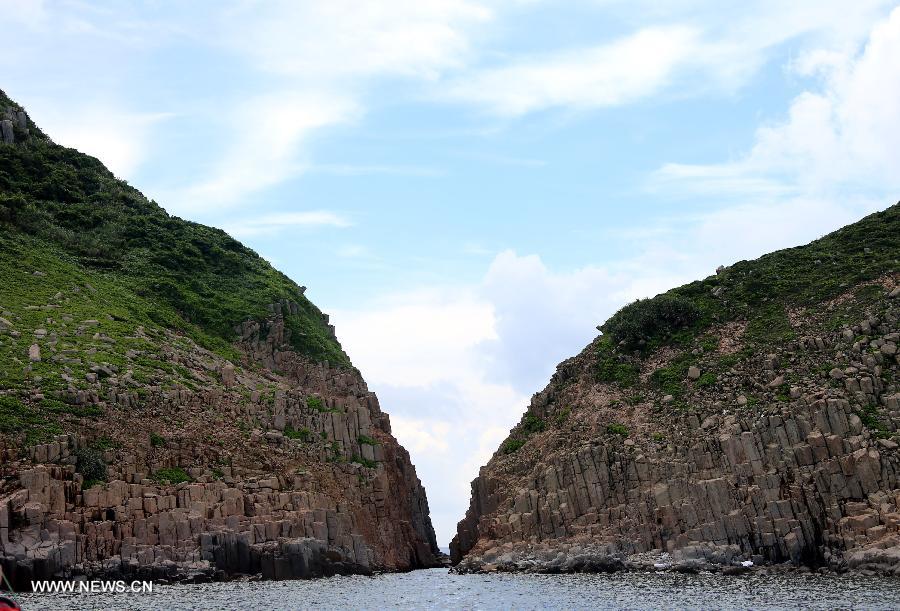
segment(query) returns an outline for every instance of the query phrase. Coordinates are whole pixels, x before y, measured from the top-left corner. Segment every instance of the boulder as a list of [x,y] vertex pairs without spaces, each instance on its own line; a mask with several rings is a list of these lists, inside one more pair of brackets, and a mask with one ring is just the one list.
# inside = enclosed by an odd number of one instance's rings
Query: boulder
[[226,361],[221,371],[221,376],[223,385],[227,388],[231,388],[235,382],[235,369],[234,365],[230,362]]

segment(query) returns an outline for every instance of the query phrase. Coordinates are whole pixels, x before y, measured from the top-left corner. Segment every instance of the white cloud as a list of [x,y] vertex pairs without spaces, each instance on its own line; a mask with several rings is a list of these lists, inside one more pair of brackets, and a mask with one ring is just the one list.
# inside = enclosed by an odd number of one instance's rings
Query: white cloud
[[796,59],[790,66],[804,76],[819,76],[820,88],[802,92],[793,99],[785,120],[758,128],[753,148],[736,161],[711,165],[667,164],[656,174],[657,186],[667,191],[678,190],[685,194],[722,195],[728,197],[768,196],[802,201],[816,196],[822,201],[846,198],[848,193],[863,194],[873,198],[896,198],[896,191],[900,186],[900,158],[894,152],[900,135],[900,70],[900,12],[899,7],[873,29],[863,50],[841,53],[825,50],[813,50]]
[[274,234],[286,230],[291,230],[303,227],[324,227],[345,228],[352,225],[351,221],[331,211],[314,211],[290,212],[264,214],[256,217],[251,217],[225,223],[223,229],[230,234],[237,237],[243,237]]
[[425,386],[448,379],[448,372],[466,371],[468,377],[476,377],[471,369],[470,351],[473,346],[495,337],[494,315],[490,305],[480,300],[468,289],[436,288],[386,297],[363,312],[347,317],[336,311],[332,317],[340,322],[341,336],[350,338],[347,346],[353,356],[366,362],[366,374],[383,383],[401,387],[413,381],[415,386]]
[[362,3],[351,0],[332,0],[328,2],[298,2],[292,1],[245,2],[236,10],[229,13],[223,27],[228,34],[225,39],[262,70],[294,77],[334,80],[338,78],[381,75],[434,78],[441,70],[461,66],[470,49],[467,28],[486,22],[493,14],[479,3],[462,0],[407,0],[375,1]]
[[307,165],[299,157],[303,152],[303,141],[318,130],[348,121],[358,116],[359,108],[354,100],[340,94],[292,92],[281,92],[249,99],[234,108],[221,124],[222,133],[233,134],[223,156],[217,163],[210,175],[187,187],[168,193],[160,197],[172,211],[193,213],[226,208],[245,202],[247,196],[301,173]]
[[497,339],[493,305],[477,294],[478,287],[436,287],[432,289],[383,298],[376,303],[361,304],[359,309],[332,312],[332,319],[340,332],[340,339],[356,365],[363,371],[370,386],[377,391],[386,410],[390,413],[395,435],[413,454],[419,475],[427,484],[433,522],[443,543],[447,543],[467,502],[470,480],[478,466],[490,455],[520,415],[528,397],[508,384],[490,379],[483,343]]
[[553,54],[548,57],[521,60],[503,67],[483,70],[470,75],[465,75],[450,84],[446,93],[449,97],[484,105],[494,113],[513,116],[552,107],[588,108],[618,105],[652,94],[667,84],[675,68],[695,54],[697,42],[695,32],[689,28],[676,26],[665,28],[647,28],[609,44],[592,48]]
[[337,249],[336,254],[341,257],[350,259],[363,258],[368,258],[372,256],[369,250],[365,245],[359,244],[344,244]]
[[424,167],[376,164],[313,164],[306,158],[309,139],[320,129],[352,122],[364,113],[365,87],[375,77],[435,78],[441,71],[462,65],[470,52],[468,28],[490,20],[492,12],[474,3],[461,0],[409,0],[361,3],[344,0],[333,2],[263,2],[249,0],[223,12],[215,22],[202,27],[200,35],[208,45],[224,47],[237,53],[244,70],[270,75],[277,84],[271,92],[233,107],[221,129],[234,134],[233,144],[227,146],[213,171],[193,184],[159,195],[174,211],[195,214],[235,205],[250,195],[308,171],[341,175],[390,174],[428,177],[442,175],[440,170]]
[[442,176],[445,172],[441,169],[423,166],[400,165],[356,164],[315,164],[307,167],[307,171],[313,173],[329,174],[341,176],[389,175],[419,177],[435,177]]
[[28,107],[32,117],[39,121],[42,128],[57,143],[74,148],[98,158],[119,178],[132,179],[140,166],[146,159],[152,146],[154,130],[160,129],[161,123],[173,117],[172,113],[140,113],[124,111],[109,103],[98,102],[87,105],[75,105],[66,107],[64,113],[59,107],[41,101]]
[[470,482],[522,415],[531,394],[543,388],[558,362],[576,353],[597,333],[594,327],[624,303],[636,297],[653,294],[678,282],[672,270],[626,262],[620,272],[618,266],[590,267],[563,273],[550,271],[537,256],[521,256],[507,250],[494,257],[481,281],[470,286],[438,287],[389,296],[332,313],[342,344],[390,414],[396,436],[412,453],[419,474],[427,486],[434,524],[440,541],[448,542],[468,503]]
[[45,1],[41,0],[22,1],[20,0],[0,0],[0,14],[4,15],[4,20],[9,24],[19,24],[31,28],[36,28],[43,24],[48,18]]
[[[721,2],[698,0],[665,4],[654,2],[618,2],[614,0],[596,3],[611,13],[620,12],[624,21],[633,25],[633,32],[602,44],[547,52],[537,55],[520,55],[498,67],[471,67],[435,88],[435,97],[477,104],[495,114],[513,117],[553,108],[582,110],[622,105],[663,93],[679,97],[720,92],[730,93],[744,85],[765,63],[775,48],[790,41],[801,56],[816,48],[822,61],[827,53],[853,48],[892,3],[888,0],[860,0],[849,12],[844,1],[799,0],[789,3],[767,0],[722,9]],[[598,20],[609,18],[609,14],[597,15]]]

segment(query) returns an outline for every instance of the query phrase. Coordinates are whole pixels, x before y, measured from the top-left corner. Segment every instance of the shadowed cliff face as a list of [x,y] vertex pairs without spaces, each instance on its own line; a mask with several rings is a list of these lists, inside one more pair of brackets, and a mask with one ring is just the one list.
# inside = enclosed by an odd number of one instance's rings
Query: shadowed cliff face
[[303,290],[223,232],[173,218],[105,170],[95,159],[51,143],[12,102],[0,94],[12,131],[0,144],[0,476],[0,566],[16,588],[28,589],[31,579],[84,575],[206,580],[250,573],[276,579],[435,566],[438,552],[425,494],[407,454],[392,435],[389,418],[341,349],[326,316],[304,297]]
[[900,571],[900,456],[896,438],[900,420],[897,349],[900,327],[900,208],[895,206],[814,243],[719,270],[717,275],[626,308],[601,327],[605,332],[577,356],[560,364],[549,385],[534,397],[524,417],[473,483],[471,505],[450,548],[458,571],[526,570],[566,571],[644,568],[696,570],[746,561],[825,565],[838,569],[864,567],[886,572]]

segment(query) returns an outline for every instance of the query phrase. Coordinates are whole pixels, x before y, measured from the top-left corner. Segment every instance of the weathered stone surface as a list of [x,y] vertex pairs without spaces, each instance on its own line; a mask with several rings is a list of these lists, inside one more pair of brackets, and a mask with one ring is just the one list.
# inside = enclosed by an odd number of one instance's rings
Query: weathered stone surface
[[[596,343],[560,366],[547,388],[535,395],[527,413],[545,423],[544,430],[528,434],[518,428],[510,435],[527,440],[516,452],[497,452],[472,484],[471,504],[450,547],[457,571],[572,571],[625,569],[694,571],[719,566],[734,574],[761,563],[823,564],[838,570],[857,568],[900,574],[900,452],[896,437],[900,424],[898,368],[894,350],[900,330],[900,305],[885,298],[876,317],[860,311],[860,323],[834,331],[827,308],[817,316],[797,317],[800,340],[775,346],[774,353],[741,359],[711,387],[685,383],[678,399],[645,381],[678,353],[669,352],[629,361],[640,366],[640,384],[628,387],[596,382]],[[699,379],[701,372],[713,370],[722,355],[689,346],[688,379]],[[740,338],[726,336],[734,328],[726,325],[710,331],[722,335],[719,346],[740,350]]]
[[230,388],[234,386],[235,382],[235,369],[233,363],[227,362],[222,366],[221,373],[222,383],[226,388]]
[[[52,441],[29,447],[13,446],[0,434],[0,564],[16,588],[28,589],[31,579],[75,576],[149,575],[167,579],[207,579],[242,573],[282,579],[436,566],[439,556],[425,494],[406,451],[391,437],[389,419],[356,370],[334,368],[302,358],[285,344],[285,322],[280,313],[263,320],[244,323],[238,348],[246,361],[236,365],[179,337],[167,347],[169,360],[205,382],[204,388],[167,390],[137,382],[125,368],[107,363],[91,363],[87,380],[96,390],[75,389],[64,397],[72,406],[98,406],[106,417],[83,420],[78,435],[61,435]],[[104,452],[108,481],[84,488],[80,450],[110,436],[117,442]],[[178,469],[193,481],[170,485],[166,470]],[[102,342],[102,321],[90,318],[77,325],[82,329],[101,326],[93,341]],[[53,330],[44,327],[34,336],[53,342]],[[28,355],[37,362],[39,346],[34,344]],[[285,301],[279,310],[290,312],[297,305]],[[267,396],[247,389],[268,388]]]
[[15,136],[13,126],[13,122],[8,119],[0,120],[0,138],[2,138],[2,142],[6,144],[13,144],[15,141]]

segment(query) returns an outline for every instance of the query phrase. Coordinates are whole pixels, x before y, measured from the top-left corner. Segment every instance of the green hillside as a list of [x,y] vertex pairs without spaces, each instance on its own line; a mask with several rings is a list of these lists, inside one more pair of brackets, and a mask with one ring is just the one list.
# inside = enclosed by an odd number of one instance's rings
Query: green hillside
[[[875,213],[809,244],[772,253],[751,261],[742,261],[721,270],[715,275],[674,289],[650,299],[639,300],[624,307],[598,328],[609,339],[609,343],[647,351],[664,344],[687,344],[712,324],[732,320],[751,320],[750,339],[761,342],[790,339],[790,329],[785,308],[807,307],[816,310],[828,307],[828,300],[844,292],[850,287],[858,286],[900,268],[898,257],[900,238],[900,203],[882,212]],[[852,319],[839,309],[833,312],[832,328],[838,328]]]
[[[160,347],[178,336],[232,359],[238,358],[232,343],[236,338],[236,326],[247,319],[264,319],[269,305],[285,298],[299,304],[299,312],[284,316],[293,349],[312,360],[338,366],[351,366],[348,358],[330,332],[325,315],[303,295],[301,287],[223,231],[171,216],[128,184],[114,177],[97,159],[51,142],[29,119],[28,134],[17,127],[15,144],[0,144],[0,391],[7,391],[0,409],[1,433],[22,432],[48,412],[78,412],[76,407],[59,404],[56,398],[89,386],[85,378],[98,365],[127,371],[139,382],[191,386],[191,377],[168,362]],[[40,340],[46,352],[38,362],[29,359],[29,347]],[[44,394],[44,404],[21,404],[18,398]],[[0,91],[0,110],[16,105]]]
[[[222,231],[172,216],[125,182],[114,177],[97,159],[54,143],[38,133],[20,144],[0,146],[0,252],[5,268],[14,267],[24,252],[41,251],[45,258],[115,284],[150,304],[146,315],[161,324],[173,326],[193,335],[203,344],[220,348],[234,337],[234,326],[243,320],[264,317],[267,304],[288,298],[300,304],[302,313],[288,318],[295,350],[311,358],[346,365],[349,361],[336,341],[331,338],[321,312],[301,294],[299,286],[251,250]],[[15,105],[1,91],[0,106]]]

